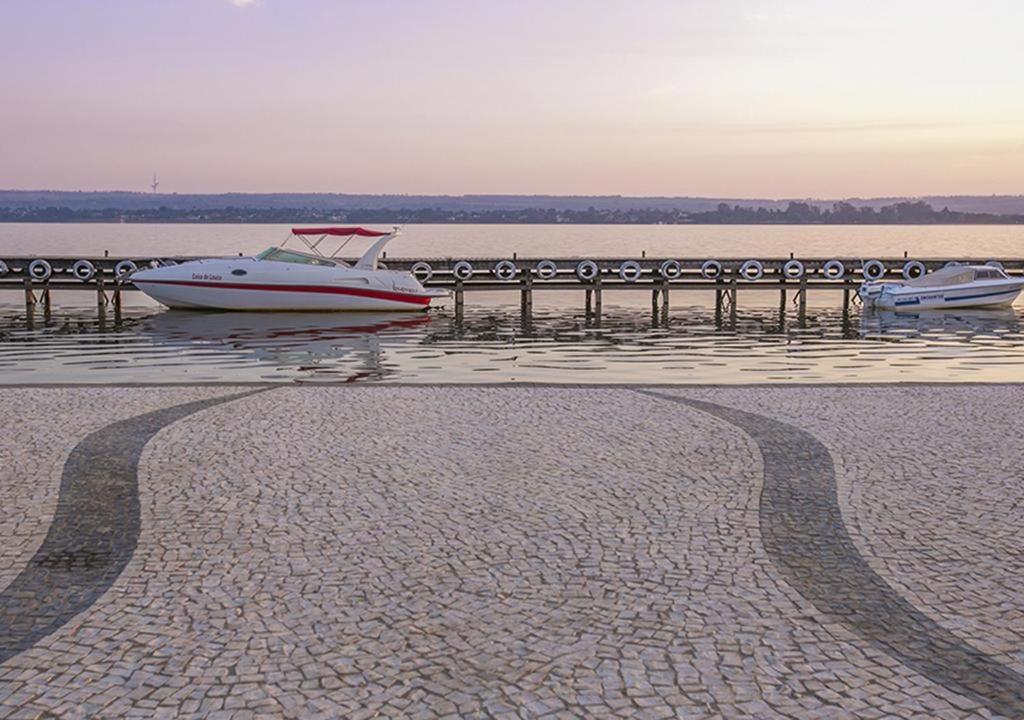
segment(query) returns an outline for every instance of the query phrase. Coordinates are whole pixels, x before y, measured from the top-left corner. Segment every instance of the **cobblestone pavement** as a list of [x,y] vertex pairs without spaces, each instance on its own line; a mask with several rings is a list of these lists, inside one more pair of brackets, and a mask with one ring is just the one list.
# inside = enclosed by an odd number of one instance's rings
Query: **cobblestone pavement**
[[1024,556],[1019,537],[1024,515],[1022,386],[689,388],[374,387],[243,389],[5,388],[0,409],[8,419],[0,446],[0,717],[716,717],[739,718],[1024,717]]

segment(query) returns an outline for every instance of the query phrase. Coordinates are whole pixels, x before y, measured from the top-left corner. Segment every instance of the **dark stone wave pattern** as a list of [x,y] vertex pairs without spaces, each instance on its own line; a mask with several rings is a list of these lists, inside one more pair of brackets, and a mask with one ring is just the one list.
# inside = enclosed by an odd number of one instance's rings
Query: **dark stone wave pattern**
[[810,433],[788,424],[764,416],[703,401],[638,389],[643,394],[696,408],[740,428],[756,442],[764,460],[764,480],[759,509],[760,530],[766,550],[789,584],[815,607],[916,672],[954,692],[977,701],[993,713],[1012,718],[1024,718],[1024,677],[989,657],[943,627],[912,605],[870,568],[848,535],[838,502],[833,461],[828,449]]
[[27,566],[7,587],[0,591],[0,663],[28,649],[91,606],[115,582],[133,555],[141,527],[137,472],[139,459],[146,444],[163,428],[198,411],[263,391],[258,390],[181,404],[115,422],[91,433],[75,446],[64,465],[56,510],[47,536]]

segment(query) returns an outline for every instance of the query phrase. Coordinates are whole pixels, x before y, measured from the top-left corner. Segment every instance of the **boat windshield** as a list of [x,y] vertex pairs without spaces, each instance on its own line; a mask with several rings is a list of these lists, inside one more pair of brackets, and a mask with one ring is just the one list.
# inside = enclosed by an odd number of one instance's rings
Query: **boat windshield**
[[266,261],[284,262],[289,263],[333,267],[341,263],[295,251],[287,250],[276,247],[272,247],[255,256],[257,260]]
[[1006,275],[997,268],[977,269],[975,277],[979,280],[996,279],[1006,279]]
[[935,271],[909,281],[904,284],[913,287],[937,287],[970,283],[974,280],[975,272],[973,268],[960,266],[950,266]]

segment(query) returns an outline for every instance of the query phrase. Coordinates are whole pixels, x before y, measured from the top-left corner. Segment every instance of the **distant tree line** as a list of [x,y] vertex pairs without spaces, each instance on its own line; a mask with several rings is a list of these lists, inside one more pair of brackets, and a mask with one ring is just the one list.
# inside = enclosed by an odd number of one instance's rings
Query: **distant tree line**
[[848,202],[835,202],[830,209],[803,202],[791,202],[783,209],[754,208],[737,206],[720,203],[714,211],[689,213],[689,222],[707,224],[760,224],[764,223],[805,224],[835,224],[839,225],[862,224],[1015,224],[1024,223],[1024,215],[1006,215],[949,211],[948,207],[937,211],[929,203],[922,201],[903,201],[876,208],[869,206],[857,206]]
[[789,202],[785,208],[746,207],[721,203],[714,210],[699,212],[652,208],[626,209],[549,209],[541,208],[462,210],[435,208],[403,209],[373,208],[340,210],[311,207],[289,208],[225,208],[180,209],[163,206],[151,209],[73,209],[65,207],[0,207],[0,222],[119,222],[142,223],[287,223],[432,224],[802,224],[1024,224],[1024,214],[1007,215],[936,210],[925,201],[904,201],[880,207],[858,206],[848,202],[835,202],[830,209],[803,202]]

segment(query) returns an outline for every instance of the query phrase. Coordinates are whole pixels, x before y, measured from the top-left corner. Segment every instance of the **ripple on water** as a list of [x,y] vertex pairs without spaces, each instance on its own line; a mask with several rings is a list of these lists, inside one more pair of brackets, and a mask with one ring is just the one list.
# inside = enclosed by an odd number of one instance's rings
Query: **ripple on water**
[[617,305],[611,297],[599,322],[575,307],[536,306],[532,318],[523,318],[517,305],[471,306],[460,321],[445,309],[427,314],[207,313],[132,308],[120,324],[98,323],[93,308],[57,308],[50,323],[37,317],[31,329],[17,308],[0,309],[0,383],[156,383],[210,381],[237,382],[498,382],[679,383],[963,381],[1018,381],[1024,360],[1024,335],[1020,310],[1004,309],[909,314],[842,312],[840,308],[810,308],[802,322],[792,308],[781,315],[777,305],[740,307],[735,320],[698,305],[673,307],[667,321],[644,308]]

